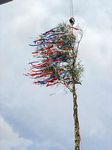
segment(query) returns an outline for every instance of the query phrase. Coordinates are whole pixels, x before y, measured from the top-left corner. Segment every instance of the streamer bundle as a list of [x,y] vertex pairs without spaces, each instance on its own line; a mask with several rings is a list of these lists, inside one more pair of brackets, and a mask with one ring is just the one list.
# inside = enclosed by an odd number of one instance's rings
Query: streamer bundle
[[30,62],[31,67],[27,75],[33,78],[34,80],[34,84],[38,84],[48,86],[50,86],[61,83],[62,84],[66,86],[70,89],[72,85],[72,77],[74,74],[76,84],[79,84],[80,82],[80,75],[81,67],[80,65],[75,63],[74,69],[72,66],[73,62],[75,61],[77,57],[78,45],[80,41],[82,34],[82,32],[80,28],[76,28],[71,25],[63,24],[61,24],[56,27],[42,34],[35,40],[31,46],[36,46],[36,49],[33,53],[32,51],[33,58],[34,56],[36,60],[32,62]]

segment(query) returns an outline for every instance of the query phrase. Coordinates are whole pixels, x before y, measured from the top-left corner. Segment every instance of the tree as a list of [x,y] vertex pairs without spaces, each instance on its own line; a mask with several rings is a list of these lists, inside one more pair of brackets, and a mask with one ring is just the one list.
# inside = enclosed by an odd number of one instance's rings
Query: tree
[[77,99],[76,88],[76,84],[81,84],[80,78],[83,71],[83,67],[77,59],[78,50],[79,44],[81,40],[83,35],[83,31],[78,27],[73,27],[74,22],[69,22],[72,24],[68,25],[64,23],[60,24],[56,27],[42,34],[35,40],[33,45],[30,46],[36,46],[36,50],[32,53],[33,55],[36,59],[36,61],[32,62],[30,62],[31,67],[27,75],[34,79],[34,84],[49,86],[57,85],[58,84],[62,84],[67,88],[69,89],[73,96],[73,110],[74,124],[75,146],[75,150],[80,150],[80,134],[79,127],[78,110]]

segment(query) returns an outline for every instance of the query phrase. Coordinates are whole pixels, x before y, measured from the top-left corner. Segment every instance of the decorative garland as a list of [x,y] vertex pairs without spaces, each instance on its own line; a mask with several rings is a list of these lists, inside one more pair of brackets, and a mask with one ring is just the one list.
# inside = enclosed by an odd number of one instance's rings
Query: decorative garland
[[81,66],[79,62],[74,64],[76,65],[72,69],[72,65],[74,61],[76,62],[78,50],[78,46],[83,34],[81,29],[78,27],[73,27],[73,21],[72,19],[70,23],[72,24],[72,25],[62,24],[60,24],[56,27],[42,34],[34,41],[33,40],[33,44],[30,44],[30,46],[34,46],[37,48],[36,49],[32,54],[36,59],[36,61],[30,62],[31,67],[27,75],[33,78],[34,80],[34,84],[44,85],[48,87],[53,85],[60,84],[60,83],[66,86],[71,92],[72,90],[72,84],[73,84],[72,80],[72,76],[76,77],[75,78],[75,82],[76,84],[80,84],[80,77],[82,70],[83,72],[83,67]]

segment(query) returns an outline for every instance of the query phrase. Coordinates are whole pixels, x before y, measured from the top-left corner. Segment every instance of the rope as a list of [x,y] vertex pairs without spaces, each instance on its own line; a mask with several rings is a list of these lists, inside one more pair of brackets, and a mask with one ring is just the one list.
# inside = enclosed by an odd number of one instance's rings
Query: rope
[[72,26],[73,26],[75,22],[74,15],[74,5],[73,0],[70,0],[70,17],[69,21]]
[[73,0],[70,0],[70,17],[73,17],[74,15],[74,5]]

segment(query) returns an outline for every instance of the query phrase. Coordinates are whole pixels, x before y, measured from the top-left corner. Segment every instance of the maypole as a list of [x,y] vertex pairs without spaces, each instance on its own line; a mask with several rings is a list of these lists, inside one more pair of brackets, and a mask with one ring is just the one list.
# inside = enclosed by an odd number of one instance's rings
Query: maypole
[[36,47],[35,51],[33,52],[32,53],[33,57],[35,57],[35,61],[28,63],[30,64],[30,68],[27,74],[25,75],[29,76],[34,79],[34,84],[41,85],[45,85],[46,87],[61,84],[67,88],[69,89],[73,96],[73,108],[74,128],[74,150],[80,150],[80,134],[79,127],[78,110],[77,97],[76,88],[76,84],[81,84],[80,78],[83,71],[83,67],[77,59],[79,44],[81,40],[83,35],[83,31],[80,27],[75,25],[75,20],[73,17],[73,0],[71,0],[71,8],[70,6],[71,12],[71,17],[69,20],[69,24],[62,23],[37,37],[30,46],[32,46]]
[[[74,149],[76,150],[80,150],[80,139],[81,141],[80,134],[80,127],[79,123],[78,110],[78,104],[77,99],[76,86],[74,73],[74,69],[76,65],[76,59],[75,59],[77,56],[78,49],[78,45],[75,47],[74,45],[74,49],[72,51],[74,57],[72,61],[73,61],[72,64],[72,80],[73,84],[72,88],[73,102],[73,111],[74,127]],[[75,21],[74,17],[73,19],[74,15],[74,5],[73,0],[70,0],[71,6],[70,10],[71,14],[70,13],[71,17],[70,20],[69,20],[72,26],[74,25]]]

